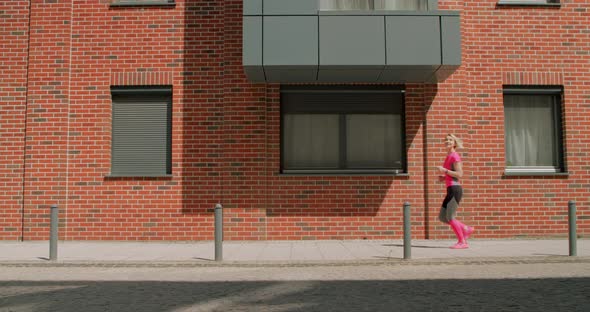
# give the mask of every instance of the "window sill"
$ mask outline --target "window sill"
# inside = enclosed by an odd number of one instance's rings
[[[390,176],[409,177],[409,174],[405,173],[400,170],[284,170],[278,175],[283,176]]]
[[[500,0],[497,4],[499,6],[504,6],[508,7],[515,6],[527,6],[546,7],[561,7],[561,3],[549,3],[545,1],[505,1]]]
[[[137,1],[127,0],[115,0],[110,3],[110,7],[124,7],[147,6],[154,6],[173,7],[176,5],[174,0],[141,0]]]
[[[123,174],[111,174],[104,177],[107,178],[149,178],[172,178],[173,176],[172,174],[152,175],[143,175],[137,174],[139,175]]]
[[[540,171],[532,171],[520,170],[516,171],[512,170],[505,170],[504,175],[504,176],[511,177],[537,177],[541,176],[560,177],[568,177],[570,173],[566,172],[562,172]]]

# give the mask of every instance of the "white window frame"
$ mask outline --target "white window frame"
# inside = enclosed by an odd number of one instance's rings
[[[557,153],[558,166],[510,166],[505,163],[505,174],[510,175],[531,175],[564,174],[566,173],[564,141],[563,132],[563,113],[562,104],[563,88],[560,86],[504,86],[503,92],[504,96],[509,95],[527,95],[534,96],[545,95],[554,97],[553,109],[555,113],[553,124],[554,130],[556,134],[555,150],[551,152]],[[503,106],[505,107],[507,101],[503,100]],[[506,152],[507,145],[505,143],[505,154]],[[509,131],[505,127],[503,131]]]

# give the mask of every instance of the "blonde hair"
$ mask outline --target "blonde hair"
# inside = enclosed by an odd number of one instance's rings
[[[453,139],[455,143],[455,148],[459,149],[463,148],[463,143],[462,139],[459,138],[453,134],[447,134],[447,137],[449,137]]]

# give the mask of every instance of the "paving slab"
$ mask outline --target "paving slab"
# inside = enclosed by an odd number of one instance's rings
[[[45,241],[26,241],[22,242],[0,241],[0,264],[15,263],[79,262],[106,263],[169,263],[174,262],[187,264],[194,263],[206,264],[216,262],[214,258],[215,247],[213,241],[199,242],[144,242],[62,241],[58,243],[58,261],[49,261],[49,243]],[[328,240],[324,241],[251,241],[243,242],[225,241],[222,246],[223,262],[237,264],[242,263],[319,264],[362,261],[366,262],[393,261],[403,260],[404,240]],[[494,261],[494,259],[548,259],[552,261],[569,258],[569,242],[565,239],[541,239],[517,240],[507,239],[505,240],[471,240],[469,249],[455,250],[448,248],[455,242],[450,240],[412,240],[411,245],[411,260],[425,262],[448,261]],[[590,239],[578,239],[577,244],[577,259],[590,259]]]

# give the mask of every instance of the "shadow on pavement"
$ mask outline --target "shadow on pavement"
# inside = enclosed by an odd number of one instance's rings
[[[419,245],[411,245],[412,248],[425,248],[444,249],[449,249],[450,246],[437,246]],[[382,246],[391,247],[404,247],[404,245],[402,244],[385,244]]]
[[[132,281],[128,282],[98,282],[92,281],[60,282],[6,281],[0,282],[0,311],[36,311],[40,312],[59,311],[140,311],[144,312],[177,311],[561,311],[590,311],[590,278],[553,278],[545,279],[408,280],[398,281],[371,280],[367,281],[281,281],[175,282]]]

